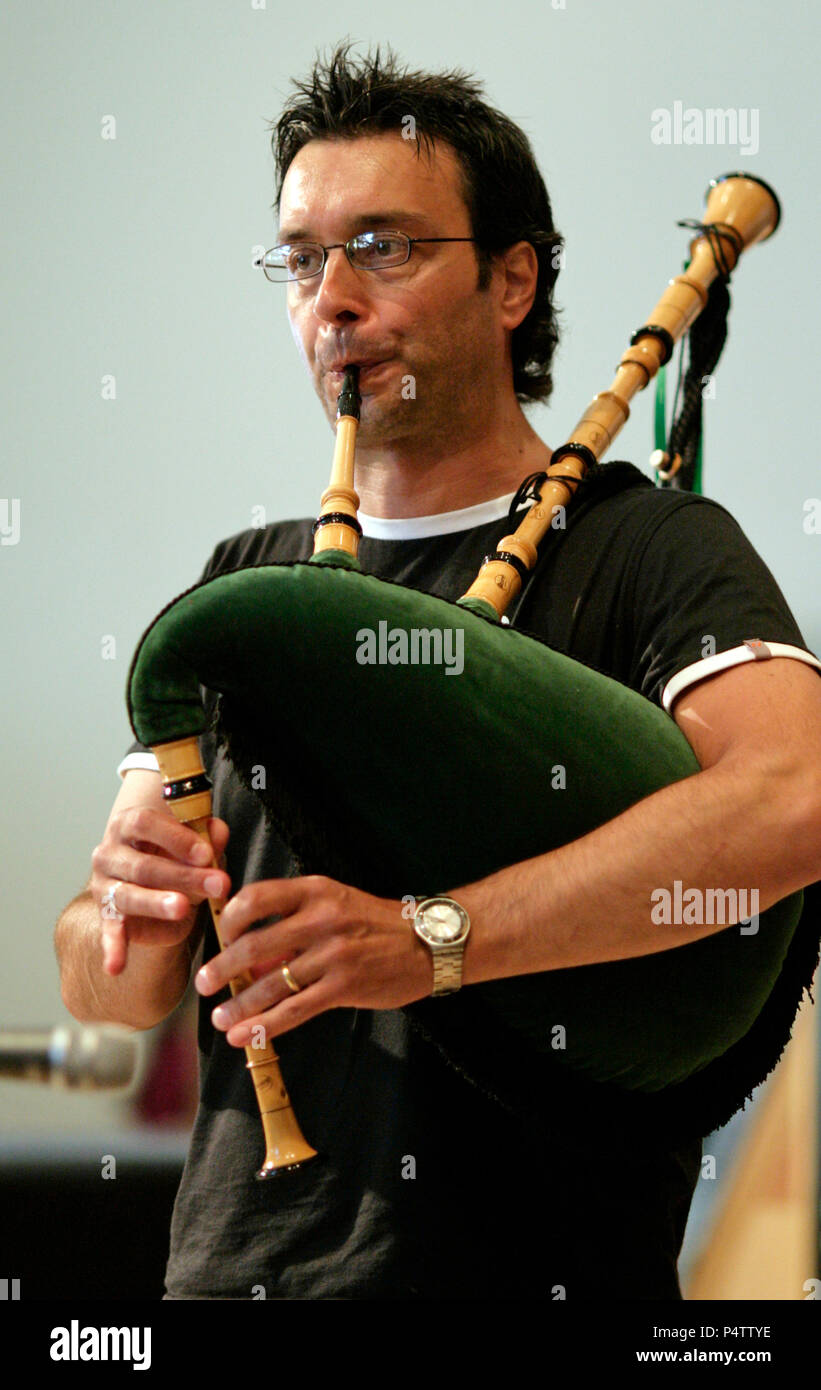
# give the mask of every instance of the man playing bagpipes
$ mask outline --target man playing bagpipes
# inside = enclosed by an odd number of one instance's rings
[[[343,47],[301,84],[273,135],[279,181],[279,244],[260,259],[266,278],[282,284],[295,339],[329,420],[358,386],[359,574],[309,565],[316,544],[310,519],[247,530],[217,545],[193,594],[223,593],[261,565],[296,593],[286,655],[269,663],[278,688],[253,726],[239,717],[226,745],[219,720],[229,702],[201,677],[207,718],[198,745],[214,793],[209,846],[168,808],[148,736],[134,743],[119,767],[124,778],[84,891],[65,911],[56,929],[64,998],[75,1017],[152,1028],[179,1004],[199,951],[201,1098],[192,1143],[173,1216],[167,1298],[516,1298],[680,1299],[676,1266],[705,1135],[731,1115],[777,1062],[818,957],[812,886],[821,875],[821,664],[810,652],[771,574],[723,507],[683,490],[657,488],[627,463],[592,468],[557,515],[502,627],[454,605],[543,481],[552,453],[527,422],[522,405],[549,398],[557,331],[552,299],[562,245],[527,139],[461,75],[411,74],[379,55],[355,63]],[[583,780],[619,783],[634,738],[611,726],[591,748],[600,690],[682,745],[673,781],[544,853],[528,852],[446,881],[438,847],[458,858],[466,841],[451,782],[490,839],[526,825],[533,811],[519,802],[523,763],[496,768],[502,742],[522,724],[525,760],[535,769],[535,810],[548,805],[568,827],[589,810]],[[250,1180],[260,1156],[259,1114],[243,1051],[274,1038],[302,1130],[319,1157],[267,1182]],[[382,599],[400,606],[416,598],[444,617],[438,668],[413,659]],[[354,651],[324,672],[335,629],[319,629],[342,590],[376,605]],[[515,672],[495,669],[515,649],[536,671],[553,663],[568,695],[526,710]],[[321,787],[305,772],[312,851],[296,804],[277,816],[265,799],[271,783],[307,768],[311,755],[328,771]],[[496,1004],[542,980],[550,991],[539,1038],[511,1029]],[[769,933],[783,943],[761,998],[751,1003],[742,965],[763,947],[764,922],[787,901]],[[419,869],[396,869],[408,805],[431,840]],[[470,685],[472,652],[487,642],[486,680],[509,683],[497,706]],[[719,923],[692,905],[730,887],[751,896]],[[723,1009],[712,1003],[710,950],[732,949]],[[314,747],[341,706],[351,734],[331,758]],[[363,845],[350,849],[353,796],[372,817]],[[222,950],[205,913],[206,898],[219,903]],[[560,720],[568,752],[559,758],[546,730]]]

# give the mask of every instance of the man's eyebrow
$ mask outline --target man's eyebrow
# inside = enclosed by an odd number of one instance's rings
[[[432,220],[424,214],[412,212],[406,209],[390,210],[364,214],[349,219],[352,230],[351,235],[356,235],[358,230],[379,229],[413,230],[431,228]],[[315,239],[311,232],[303,226],[292,229],[281,228],[277,234],[281,243]]]

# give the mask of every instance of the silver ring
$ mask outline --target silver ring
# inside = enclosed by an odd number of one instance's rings
[[[293,993],[301,992],[302,987],[295,980],[286,964],[281,967],[281,973],[289,989]]]
[[[117,881],[113,886],[106,891],[101,900],[101,916],[106,920],[113,920],[121,923],[125,920],[124,915],[117,907],[115,898],[116,892],[118,887],[122,886],[122,881]]]

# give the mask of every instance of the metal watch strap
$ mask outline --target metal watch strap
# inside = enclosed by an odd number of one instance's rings
[[[470,927],[470,920],[462,905],[445,895],[440,894],[425,897],[418,901],[414,925],[417,933],[427,946],[432,958],[433,981],[432,998],[457,992],[461,988],[465,946]],[[458,911],[463,921],[462,940],[434,942],[416,920],[423,913],[425,908],[438,901],[447,903]]]
[[[433,996],[438,996],[458,991],[462,983],[462,971],[465,943],[463,942],[455,946],[444,945],[431,948],[433,963]]]

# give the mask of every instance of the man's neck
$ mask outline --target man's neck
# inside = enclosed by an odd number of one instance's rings
[[[415,441],[382,450],[377,447],[357,450],[355,485],[363,513],[378,518],[403,518],[434,515],[475,505],[513,492],[528,474],[547,467],[551,452],[518,409],[501,427],[457,447],[441,434],[426,447]]]

